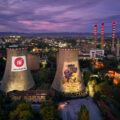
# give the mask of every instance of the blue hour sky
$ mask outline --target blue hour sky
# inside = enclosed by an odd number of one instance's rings
[[[105,33],[111,33],[112,31],[112,21],[116,21],[116,32],[120,31],[120,0],[0,0],[0,32],[41,32],[90,32],[94,32],[94,25],[96,24],[98,25],[98,29],[99,33],[101,29],[101,23],[105,23]]]

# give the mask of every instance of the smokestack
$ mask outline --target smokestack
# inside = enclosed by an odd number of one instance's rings
[[[94,40],[95,46],[96,48],[97,36],[97,24],[95,24],[94,29]]]
[[[112,22],[112,46],[111,50],[114,51],[115,51],[115,44],[114,46],[115,42],[115,26],[116,22]]]
[[[5,71],[3,78],[1,82],[1,90],[5,91],[6,92],[12,91],[15,90],[27,90],[33,87],[35,83],[34,82],[31,74],[29,69],[27,57],[27,50],[24,48],[8,48],[7,51],[7,61]]]
[[[117,55],[115,56],[119,57],[119,36],[117,39]]]
[[[101,49],[104,49],[104,23],[102,23],[101,26],[102,26],[101,31]]]
[[[54,80],[52,84],[52,88],[60,92],[67,93],[80,93],[83,89],[84,91],[84,87],[83,82],[81,76],[78,60],[78,57],[79,49],[66,49],[62,48],[60,49],[59,50],[59,55],[56,57],[58,58],[57,63],[57,69],[56,74]]]

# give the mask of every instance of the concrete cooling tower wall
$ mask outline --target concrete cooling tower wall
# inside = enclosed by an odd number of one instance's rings
[[[33,87],[35,83],[34,82],[31,74],[29,69],[27,57],[27,50],[23,48],[8,48],[7,51],[7,59],[5,71],[3,78],[1,82],[1,90],[5,91],[6,92],[12,91],[15,90],[27,90]]]
[[[28,57],[28,63],[30,70],[39,70],[40,68],[40,57],[38,55],[32,54],[28,54],[27,59]]]
[[[82,91],[84,88],[83,82],[81,76],[78,60],[78,57],[79,49],[59,49],[59,53],[57,55],[57,69],[56,74],[54,80],[52,84],[52,88],[58,91],[66,93],[76,93]]]

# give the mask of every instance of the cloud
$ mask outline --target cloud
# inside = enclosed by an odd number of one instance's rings
[[[112,3],[112,0],[99,0],[101,1],[93,0],[0,0],[0,25],[5,26],[7,27],[3,29],[1,27],[0,31],[10,31],[27,32],[25,31],[32,32],[41,32],[42,30],[45,32],[51,31],[55,31],[62,32],[60,31],[80,32],[82,31],[91,32],[93,29],[94,24],[101,24],[101,22],[105,22],[106,26],[110,26],[111,21],[116,20],[119,24],[119,16],[118,12],[120,9],[119,7],[114,7],[120,2],[111,4],[107,7],[105,6],[109,4],[107,2]],[[110,9],[112,5],[112,10],[110,10]]]
[[[29,28],[31,30],[35,30],[35,31],[39,30],[43,30],[43,29],[47,31],[47,30],[51,30],[51,31],[59,29],[62,27],[66,27],[68,25],[64,23],[57,23],[59,24],[55,23],[51,23],[46,21],[18,21],[18,23],[22,24]]]
[[[0,25],[0,29],[5,29],[6,27],[2,25]]]
[[[32,25],[32,22],[30,21],[18,21],[18,23],[21,23],[27,25]]]

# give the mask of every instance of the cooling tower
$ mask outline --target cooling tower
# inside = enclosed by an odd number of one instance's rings
[[[4,92],[8,92],[14,90],[26,90],[32,88],[34,86],[34,82],[29,69],[27,57],[27,50],[24,48],[8,48],[7,51],[7,59],[5,71],[3,78],[1,82],[1,90],[6,91]]]
[[[59,52],[57,52],[56,57],[56,67],[57,67],[59,60]]]
[[[59,48],[59,53],[57,55],[57,69],[56,74],[54,80],[52,84],[52,88],[60,92],[67,93],[76,93],[81,92],[84,88],[83,82],[81,78],[81,75],[78,61],[78,57],[79,49],[65,49],[61,48],[60,50]]]
[[[28,54],[27,59],[28,57],[28,63],[30,71],[31,70],[39,70],[40,68],[40,57],[38,55],[32,54]]]

